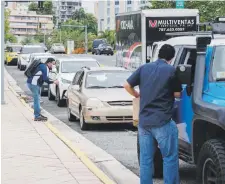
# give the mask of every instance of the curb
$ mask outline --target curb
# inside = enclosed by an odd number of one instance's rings
[[[60,131],[59,131],[52,125],[50,121],[48,121],[44,124],[46,125],[48,129],[50,129],[52,133],[58,137],[68,148],[76,154],[76,155],[89,170],[96,176],[105,184],[117,184],[112,180],[101,170],[85,155],[82,151],[77,148],[74,147],[71,142],[62,135],[61,135]],[[29,111],[33,112],[33,109],[26,103],[24,99],[19,98],[19,99],[24,106],[29,109]],[[17,92],[13,89],[13,88],[9,83],[9,87],[8,87],[16,96],[17,97],[19,96]]]

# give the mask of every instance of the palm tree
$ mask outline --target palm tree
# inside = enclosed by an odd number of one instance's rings
[[[87,19],[86,14],[83,8],[79,8],[81,9],[75,11],[72,16],[73,21],[74,20],[77,20],[79,22],[86,19],[86,17]]]

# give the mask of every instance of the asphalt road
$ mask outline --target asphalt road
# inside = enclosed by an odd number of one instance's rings
[[[81,131],[78,122],[68,122],[66,108],[64,107],[59,108],[54,101],[48,101],[47,97],[42,97],[43,102],[42,107],[76,131],[80,133],[95,144],[103,149],[113,156],[125,166],[135,173],[135,174],[139,175],[139,169],[137,157],[136,152],[136,131],[129,126],[125,125],[117,126],[119,125],[110,125],[104,126],[100,125],[91,127],[91,130],[87,131]],[[184,163],[185,162],[180,161],[180,172],[181,184],[195,184],[195,167],[189,165]],[[28,89],[26,85],[26,79],[23,72],[19,71],[16,66],[6,66],[7,70],[10,74],[17,82],[20,87],[24,90],[26,94],[30,95],[30,91]],[[115,66],[115,56],[103,56],[105,55],[98,56],[94,55],[87,55],[90,57],[96,58],[100,63],[104,65]],[[163,180],[158,179],[154,182],[158,184],[163,184]]]

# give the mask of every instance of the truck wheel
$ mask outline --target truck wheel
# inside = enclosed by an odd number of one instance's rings
[[[208,183],[217,184],[224,184],[225,182],[225,143],[223,140],[217,139],[212,139],[206,142],[205,142],[200,151],[199,158],[198,156],[197,171],[197,180],[203,184],[210,184]]]
[[[162,178],[163,176],[163,161],[161,153],[159,148],[158,147],[155,153],[154,162],[154,172],[153,177],[156,178]],[[138,162],[140,166],[140,149],[139,140],[139,136],[137,133],[137,148]]]

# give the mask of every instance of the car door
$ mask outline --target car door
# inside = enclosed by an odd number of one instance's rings
[[[80,81],[84,73],[84,72],[85,71],[82,70],[78,71],[75,75],[71,88],[71,93],[70,97],[71,103],[70,101],[71,110],[72,114],[74,114],[78,117],[79,117],[79,113],[80,97],[80,93],[82,90],[80,85]],[[81,88],[77,89],[77,87],[78,86]]]
[[[183,88],[180,99],[176,99],[175,105],[176,107],[176,121],[179,132],[179,142],[180,148],[184,148],[182,149],[187,151],[191,149],[190,144],[192,140],[192,121],[193,117],[192,100],[192,96],[190,92],[189,94],[190,88],[190,87],[186,85],[182,84],[182,88]],[[196,54],[196,47],[194,46],[184,46],[177,55],[177,57],[175,61],[175,67],[179,65],[180,64],[187,64],[192,65],[193,68],[195,65],[197,55]]]

